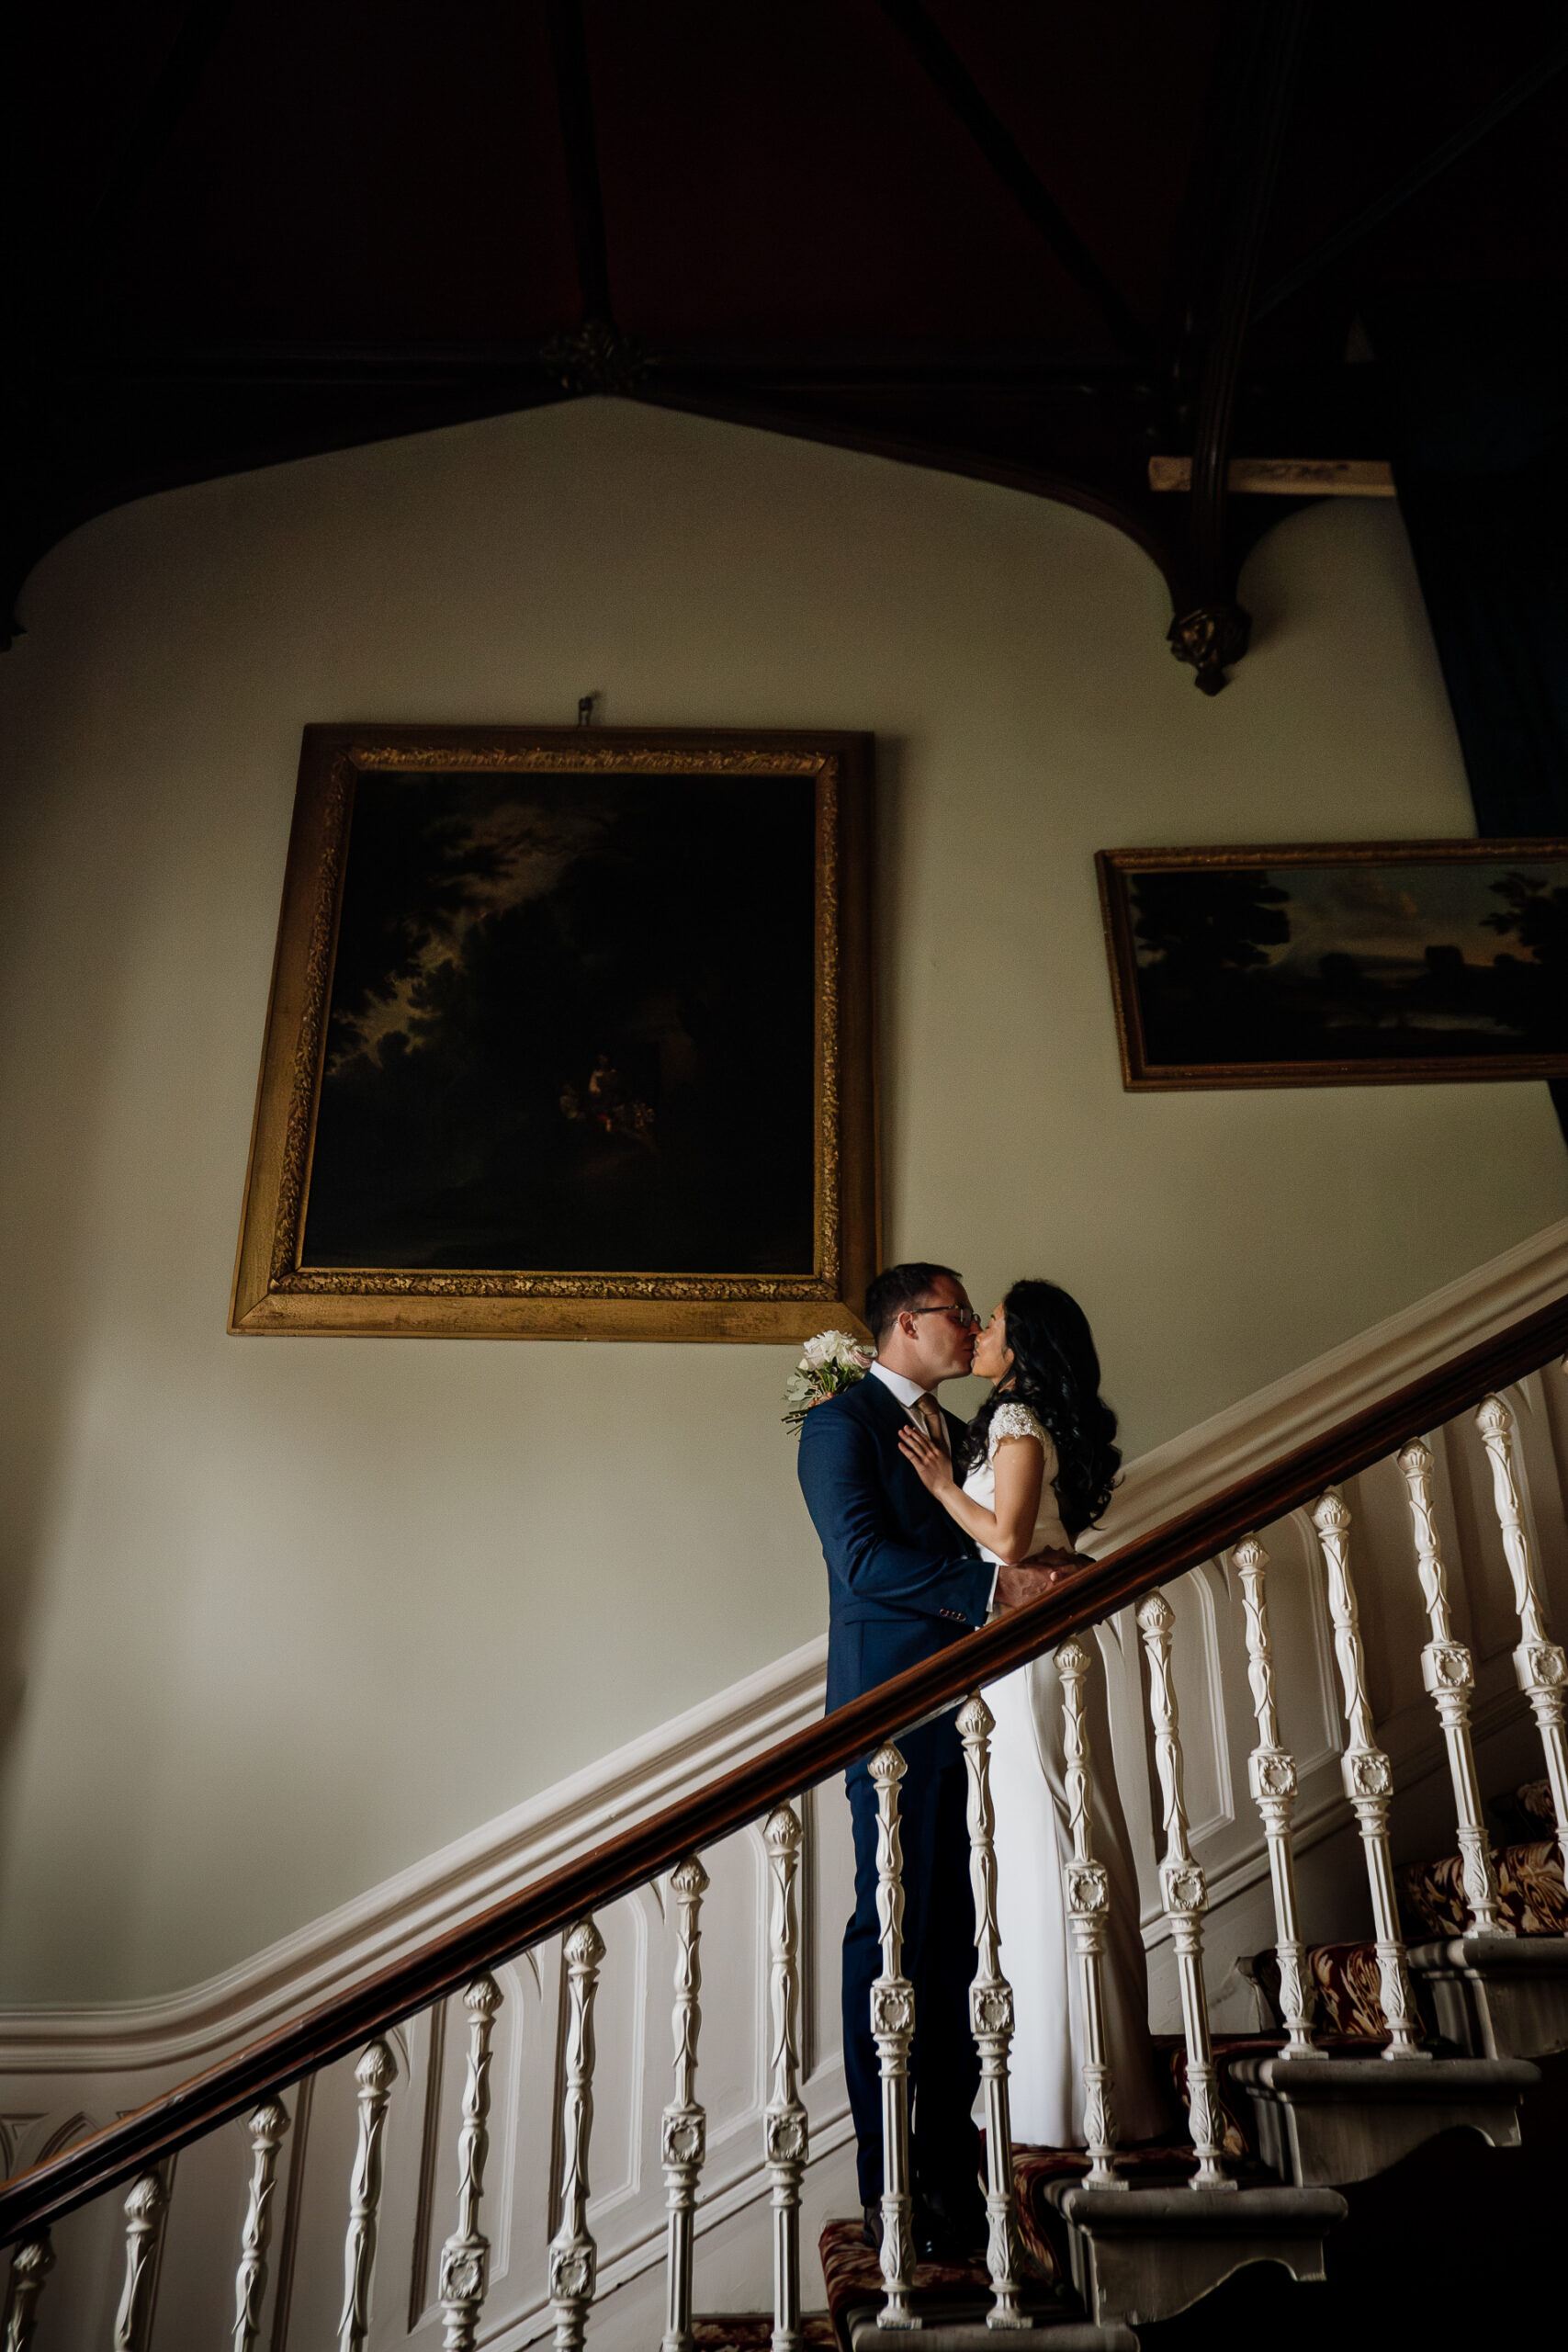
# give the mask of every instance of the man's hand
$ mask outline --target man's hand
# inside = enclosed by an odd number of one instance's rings
[[[1037,1600],[1066,1580],[1071,1571],[1064,1567],[1032,1567],[1026,1565],[1004,1566],[998,1568],[995,1596],[997,1606],[1003,1610],[1011,1610]]]
[[[1025,1605],[1063,1586],[1096,1565],[1094,1561],[1047,1549],[1015,1566],[1000,1566],[998,1572],[995,1598],[997,1606],[1006,1611]]]

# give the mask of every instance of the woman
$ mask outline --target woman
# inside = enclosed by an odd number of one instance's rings
[[[1052,1555],[1066,1571],[1081,1563],[1073,1542],[1106,1509],[1119,1461],[1115,1416],[1099,1396],[1100,1365],[1086,1317],[1068,1295],[1046,1281],[1021,1281],[1011,1287],[977,1338],[972,1369],[995,1385],[970,1427],[962,1488],[942,1452],[911,1426],[899,1440],[922,1482],[990,1560],[1008,1565]],[[1003,1969],[1014,1987],[1016,2021],[1010,2063],[1012,2132],[1021,2143],[1083,2146],[1085,2029],[1078,1973],[1063,1893],[1063,1863],[1070,1855],[1061,1686],[1053,1657],[1045,1656],[989,1688],[987,1696],[997,1721],[990,1758]],[[1092,1847],[1110,1879],[1110,1914],[1101,1965],[1105,2028],[1118,2136],[1128,2141],[1152,2137],[1168,2122],[1168,2104],[1158,2088],[1147,2030],[1147,1990],[1137,1881],[1114,1778],[1103,1664],[1090,1637],[1091,1669],[1085,1687],[1093,1781]]]

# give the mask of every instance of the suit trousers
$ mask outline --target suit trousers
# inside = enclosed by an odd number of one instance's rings
[[[922,1726],[899,1743],[908,1768],[898,1793],[904,1888],[903,1970],[914,1987],[915,2028],[909,2068],[914,2186],[924,2198],[937,2197],[954,2209],[974,2199],[982,2146],[972,2115],[981,2068],[970,2028],[967,1996],[976,1968],[974,1908],[969,1874],[965,1770],[953,1724],[944,1721]],[[856,1906],[843,1942],[843,2038],[850,2098],[857,2133],[860,2193],[863,2203],[874,2202],[883,2193],[881,2095],[877,2056],[870,2023],[871,1987],[882,1969],[876,1900],[876,1793],[864,1763],[846,1775],[854,1835]]]

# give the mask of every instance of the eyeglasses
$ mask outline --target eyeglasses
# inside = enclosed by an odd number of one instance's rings
[[[939,1305],[907,1311],[915,1316],[935,1313],[942,1313],[955,1318],[961,1329],[977,1329],[981,1322],[980,1317],[971,1306]]]

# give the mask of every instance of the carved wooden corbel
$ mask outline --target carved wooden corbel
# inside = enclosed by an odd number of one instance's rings
[[[1225,672],[1244,656],[1249,640],[1250,617],[1236,595],[1237,554],[1227,526],[1230,445],[1242,349],[1251,312],[1263,238],[1272,201],[1295,89],[1308,0],[1280,0],[1280,6],[1258,10],[1252,20],[1251,54],[1238,83],[1235,111],[1225,136],[1238,146],[1238,161],[1223,206],[1206,299],[1199,306],[1202,354],[1189,502],[1190,592],[1179,597],[1168,637],[1175,658],[1194,667],[1199,690],[1213,696],[1229,683]]]

